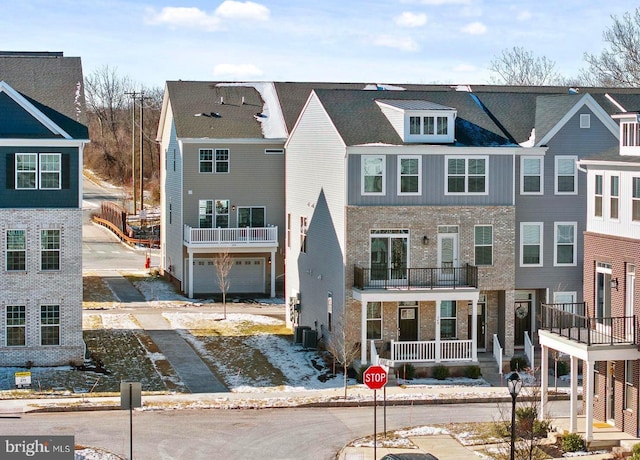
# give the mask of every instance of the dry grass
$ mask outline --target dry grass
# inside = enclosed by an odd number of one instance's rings
[[[93,274],[85,274],[83,277],[83,309],[107,309],[116,307],[118,303],[117,299],[101,277]]]

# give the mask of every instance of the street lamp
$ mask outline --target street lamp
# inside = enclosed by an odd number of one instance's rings
[[[522,385],[522,380],[517,372],[512,372],[507,379],[508,390],[512,398],[511,428],[511,437],[510,456],[510,460],[514,460],[515,434],[515,418],[516,399],[521,389]]]

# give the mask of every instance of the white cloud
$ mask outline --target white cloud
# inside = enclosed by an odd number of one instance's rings
[[[219,64],[214,67],[213,73],[214,77],[226,79],[248,79],[260,77],[263,75],[263,70],[252,64]]]
[[[231,0],[226,0],[218,7],[213,14],[208,13],[196,7],[164,7],[158,12],[151,10],[146,21],[151,24],[162,24],[167,25],[171,28],[187,28],[200,29],[208,31],[214,31],[222,29],[222,20],[243,20],[264,21],[269,19],[270,12],[268,8],[262,5],[250,1],[244,2],[239,2]]]
[[[521,21],[525,21],[531,18],[532,16],[532,14],[527,10],[522,10],[517,16],[517,20]]]
[[[423,13],[404,12],[395,18],[394,19],[395,23],[400,26],[405,27],[419,27],[424,25],[427,21],[427,15]]]
[[[226,0],[215,11],[216,16],[221,18],[258,20],[263,21],[268,20],[270,15],[270,10],[263,5],[251,1],[241,2],[230,0]]]
[[[419,0],[419,3],[429,5],[467,5],[471,3],[471,0]]]
[[[196,28],[211,31],[220,29],[220,19],[214,15],[210,15],[200,9],[193,7],[165,7],[158,13],[153,12],[148,22],[152,24],[165,24],[172,28],[184,27],[189,28]]]
[[[374,45],[387,47],[400,49],[404,51],[415,51],[419,48],[416,42],[412,39],[408,37],[394,37],[386,35],[382,35],[374,38],[373,43]]]
[[[465,26],[460,30],[463,32],[472,35],[481,35],[485,33],[486,33],[487,29],[485,25],[480,22],[474,22]]]

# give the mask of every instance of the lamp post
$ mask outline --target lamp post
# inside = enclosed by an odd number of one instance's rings
[[[510,456],[510,460],[514,460],[515,446],[515,422],[516,416],[515,418],[516,399],[521,389],[522,385],[522,380],[517,372],[512,372],[507,379],[508,390],[511,396],[512,400],[511,427],[511,435]]]

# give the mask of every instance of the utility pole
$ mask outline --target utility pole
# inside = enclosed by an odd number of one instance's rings
[[[144,109],[143,111],[144,103],[144,91],[141,91],[140,94],[140,177],[139,181],[140,185],[140,208],[141,212],[144,208],[143,201],[143,159],[144,151],[143,147],[144,135]]]
[[[138,94],[136,91],[124,93],[132,97],[132,187],[133,209],[133,214],[137,214],[136,188],[135,151],[136,138],[135,137],[135,107],[136,97]]]

